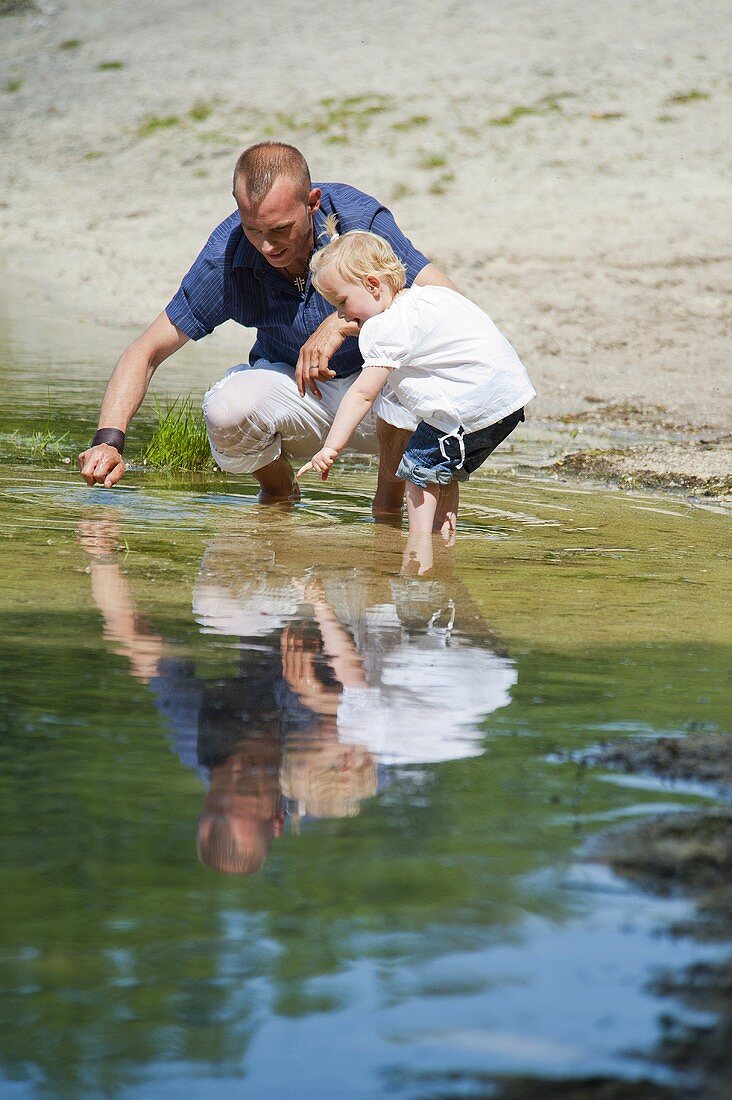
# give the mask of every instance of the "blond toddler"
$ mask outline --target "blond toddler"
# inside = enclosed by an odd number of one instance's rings
[[[326,479],[333,463],[373,404],[378,415],[380,393],[385,386],[420,422],[408,443],[396,476],[405,480],[410,534],[421,535],[439,529],[446,537],[455,530],[460,482],[467,479],[524,418],[524,406],[536,393],[514,348],[484,312],[458,292],[441,286],[405,287],[405,268],[387,241],[373,233],[357,230],[338,236],[331,221],[332,241],[314,254],[310,262],[313,283],[322,296],[337,309],[339,317],[359,325],[359,347],[364,362],[360,376],[341,401],[324,445],[297,474],[313,468]]]

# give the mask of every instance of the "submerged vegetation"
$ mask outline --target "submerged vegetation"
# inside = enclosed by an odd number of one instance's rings
[[[49,424],[40,429],[27,433],[16,430],[2,437],[3,449],[7,448],[10,458],[14,461],[25,459],[32,461],[61,461],[66,464],[70,464],[73,447],[68,431],[60,434],[53,429]]]

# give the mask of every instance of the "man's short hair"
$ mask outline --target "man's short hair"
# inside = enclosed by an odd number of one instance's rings
[[[254,204],[258,203],[266,196],[277,179],[284,177],[291,180],[302,192],[303,201],[307,201],[311,188],[311,180],[309,168],[302,154],[297,148],[281,142],[265,141],[249,147],[241,154],[236,162],[233,179],[233,191],[235,196],[239,187],[243,184],[248,200]]]

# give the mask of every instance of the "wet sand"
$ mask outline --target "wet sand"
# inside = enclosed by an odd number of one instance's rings
[[[730,8],[719,0],[705,0],[692,11],[683,1],[586,5],[569,0],[540,9],[529,0],[492,4],[370,4],[346,32],[330,35],[331,13],[302,21],[292,0],[276,0],[260,10],[187,0],[164,0],[152,10],[140,0],[102,9],[88,0],[0,2],[0,53],[5,81],[0,89],[0,130],[6,154],[0,165],[0,219],[6,271],[30,275],[75,315],[126,328],[145,325],[166,303],[214,225],[231,211],[230,173],[240,148],[270,135],[297,143],[307,155],[315,178],[350,181],[388,202],[407,234],[495,318],[523,355],[540,394],[530,416],[563,442],[563,464],[554,470],[617,483],[728,497],[732,480],[732,402],[726,385],[730,273],[727,207],[730,152],[726,134],[731,89],[726,44]],[[241,330],[225,328],[208,341],[242,358]],[[611,439],[597,448],[583,442],[598,424]]]

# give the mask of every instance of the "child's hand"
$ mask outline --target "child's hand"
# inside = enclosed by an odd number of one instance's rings
[[[329,472],[339,452],[333,448],[327,447],[323,447],[311,460],[298,470],[296,477],[299,479],[303,474],[309,470],[316,470],[321,474],[322,480],[326,480]]]

